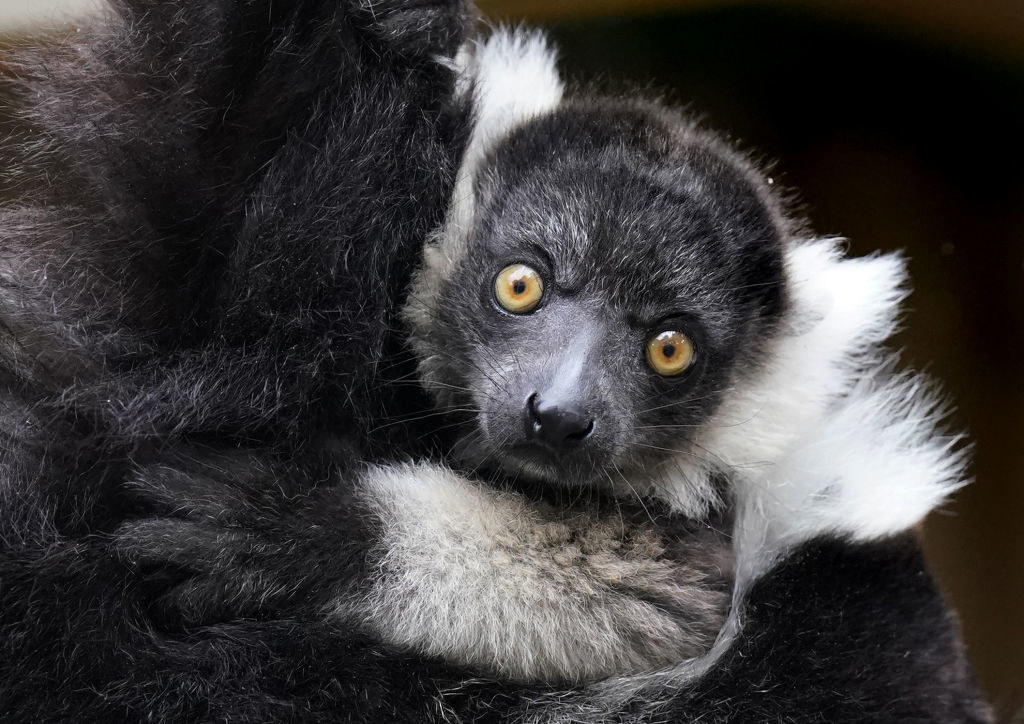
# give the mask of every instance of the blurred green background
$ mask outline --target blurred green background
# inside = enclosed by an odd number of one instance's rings
[[[1005,720],[1024,703],[1024,384],[1017,376],[1024,368],[1024,51],[1024,0],[777,0],[481,0],[490,18],[545,24],[558,39],[563,67],[571,78],[615,88],[629,82],[666,94],[774,164],[774,177],[796,192],[817,233],[846,236],[853,254],[899,249],[908,254],[914,289],[897,343],[906,363],[939,378],[957,408],[952,423],[969,434],[975,446],[974,484],[925,524],[924,537],[929,557],[961,620],[967,645],[985,692]],[[34,31],[41,20],[53,21],[60,5],[81,7],[92,0],[0,0],[0,29],[12,37]],[[0,118],[0,164],[14,128]]]

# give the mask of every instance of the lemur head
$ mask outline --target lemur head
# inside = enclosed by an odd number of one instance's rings
[[[765,177],[740,155],[675,112],[653,103],[591,98],[561,101],[509,129],[484,148],[471,144],[449,224],[428,250],[426,263],[415,279],[408,311],[425,383],[441,404],[472,412],[462,449],[469,459],[548,481],[569,484],[615,482],[622,474],[642,470],[685,446],[708,421],[737,374],[757,366],[759,354],[776,331],[787,305],[782,252],[787,223]]]

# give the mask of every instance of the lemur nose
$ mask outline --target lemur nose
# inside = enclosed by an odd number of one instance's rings
[[[580,404],[574,401],[553,400],[549,402],[542,399],[538,393],[533,393],[527,400],[524,418],[527,436],[544,443],[557,451],[561,451],[584,440],[594,431],[594,421]]]

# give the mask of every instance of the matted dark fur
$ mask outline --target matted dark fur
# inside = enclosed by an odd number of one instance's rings
[[[388,527],[371,510],[374,463],[446,455],[450,439],[434,424],[440,411],[414,386],[416,367],[398,311],[425,238],[442,223],[471,118],[455,92],[451,62],[474,13],[462,3],[355,0],[121,0],[109,18],[55,48],[20,56],[20,102],[39,139],[24,147],[25,178],[59,167],[59,184],[34,191],[0,213],[0,437],[0,716],[6,721],[719,721],[984,721],[949,615],[911,540],[852,545],[827,538],[810,542],[757,584],[746,601],[744,629],[732,647],[697,683],[626,676],[598,685],[512,681],[473,661],[447,662],[413,653],[336,609],[355,605],[388,558],[376,543]],[[724,536],[712,529],[710,546],[682,537],[680,521],[655,508],[616,517],[628,546],[606,553],[586,549],[587,535],[562,527],[557,545],[538,547],[557,566],[570,550],[600,571],[614,569],[652,541],[659,563],[683,559],[712,602],[711,629],[720,625],[730,578]],[[718,354],[751,353],[752,320],[770,321],[784,306],[768,284],[712,317]],[[693,605],[648,589],[649,580],[610,581],[611,592],[662,610]],[[752,191],[733,200],[749,229],[772,229],[762,198]],[[615,141],[614,108],[580,110],[579,123]],[[735,271],[754,283],[778,277],[778,261],[769,250],[761,262]],[[513,149],[508,171],[531,174],[529,150]],[[708,167],[735,181],[709,144]],[[773,239],[758,237],[746,251],[772,248]],[[544,202],[528,184],[526,202]]]

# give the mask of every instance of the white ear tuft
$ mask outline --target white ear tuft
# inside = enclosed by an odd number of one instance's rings
[[[563,96],[563,84],[557,70],[555,54],[543,33],[533,30],[500,28],[478,47],[472,66],[472,88],[475,117],[474,128],[467,156],[467,163],[479,163],[487,152],[499,141],[518,125],[557,107]]]
[[[473,188],[480,166],[497,144],[518,126],[557,107],[562,99],[564,88],[556,66],[556,57],[544,34],[537,30],[513,29],[501,27],[482,43],[465,47],[458,61],[464,68],[461,85],[471,96],[473,128],[462,162],[442,243],[449,247],[448,256],[457,255],[460,244],[471,223],[475,206]]]

